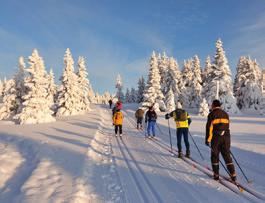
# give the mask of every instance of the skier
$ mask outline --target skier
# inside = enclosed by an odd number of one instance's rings
[[[178,102],[175,110],[170,113],[165,115],[165,118],[168,119],[171,117],[173,117],[176,123],[176,127],[177,129],[176,133],[177,141],[178,153],[178,157],[180,158],[183,156],[182,151],[182,147],[181,142],[182,136],[183,134],[186,150],[186,155],[185,155],[188,159],[190,156],[190,146],[188,138],[189,128],[190,123],[191,125],[191,119],[188,113],[183,109],[182,108],[180,103]]]
[[[117,138],[118,134],[117,134],[119,130],[119,136],[122,137],[122,130],[123,116],[122,112],[118,109],[117,110],[114,114],[113,119],[113,124],[115,127],[115,135]]]
[[[222,156],[225,161],[226,165],[231,177],[232,181],[236,181],[236,174],[232,159],[230,155],[230,146],[231,142],[230,137],[229,120],[229,116],[225,111],[221,109],[221,104],[219,100],[214,100],[212,103],[212,111],[209,113],[207,122],[206,127],[206,131],[205,144],[211,148],[211,160],[213,172],[214,172],[213,177],[215,180],[219,180],[219,153],[221,152]]]
[[[148,121],[147,128],[148,137],[151,138],[151,130],[152,132],[152,137],[155,137],[155,128],[157,117],[157,115],[155,111],[154,110],[153,106],[152,106],[148,108],[150,109],[146,112],[145,117],[145,123],[147,123]]]
[[[142,123],[144,115],[144,110],[141,108],[137,108],[139,109],[135,112],[135,116],[137,121],[137,129],[143,129]]]
[[[108,102],[109,104],[110,110],[112,107],[113,102],[111,98]]]

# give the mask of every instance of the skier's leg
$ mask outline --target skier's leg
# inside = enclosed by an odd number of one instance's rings
[[[118,126],[116,124],[115,126],[115,134],[117,137],[118,130]]]
[[[221,147],[221,153],[226,164],[226,166],[229,172],[232,179],[235,180],[236,180],[236,174],[235,169],[232,158],[231,159],[230,150],[230,136],[223,136],[222,139],[223,139],[223,143]]]
[[[186,156],[189,157],[190,155],[190,145],[188,139],[188,128],[183,128],[183,133],[184,139],[186,150]]]
[[[177,142],[178,152],[181,153],[182,153],[181,138],[182,140],[182,129],[180,128],[178,128],[176,132],[177,134]]]
[[[121,137],[122,135],[122,125],[119,125],[119,133]]]
[[[151,128],[151,122],[148,122],[147,125],[147,132],[148,136],[152,135],[150,134]]]
[[[219,179],[219,155],[220,151],[219,146],[219,141],[218,136],[214,136],[211,142],[211,158],[212,168],[214,173],[214,177],[215,179]]]
[[[152,122],[152,133],[155,138],[155,133],[156,135],[155,130],[155,126],[156,122]]]

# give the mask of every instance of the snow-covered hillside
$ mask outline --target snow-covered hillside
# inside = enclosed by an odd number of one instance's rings
[[[111,112],[106,106],[92,105],[91,110],[87,115],[67,117],[63,117],[53,123],[23,126],[0,122],[0,202],[111,202],[242,202],[259,201],[254,198],[244,198],[245,191],[242,195],[238,195],[182,160],[172,156],[169,152],[151,140],[145,140],[142,132],[136,130],[133,122],[136,105],[124,106],[124,135],[122,140],[113,136],[113,130]],[[265,117],[231,117],[232,151],[242,166],[244,171],[253,182],[248,186],[260,193],[265,194]],[[202,161],[191,140],[191,156],[201,163],[210,165],[209,150],[204,144],[204,133],[206,119],[192,114],[191,132],[206,161]],[[158,120],[157,138],[160,143],[169,144],[167,122],[162,114],[160,114]],[[173,144],[176,149],[174,122],[171,121]],[[240,182],[244,183],[244,179],[237,167],[238,178]]]

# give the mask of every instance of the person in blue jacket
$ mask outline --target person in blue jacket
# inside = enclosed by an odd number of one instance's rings
[[[147,133],[149,138],[154,137],[155,137],[155,128],[157,117],[157,115],[155,111],[154,110],[153,106],[149,107],[149,110],[146,112],[145,117],[145,123],[147,123]],[[152,130],[152,134],[151,136],[151,132]]]

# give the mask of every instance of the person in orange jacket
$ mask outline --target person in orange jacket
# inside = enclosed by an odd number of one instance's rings
[[[121,109],[117,109],[113,116],[113,124],[115,127],[115,135],[117,138],[118,134],[118,130],[119,132],[119,136],[122,137],[122,125],[124,116],[123,115],[121,111],[119,110]]]

